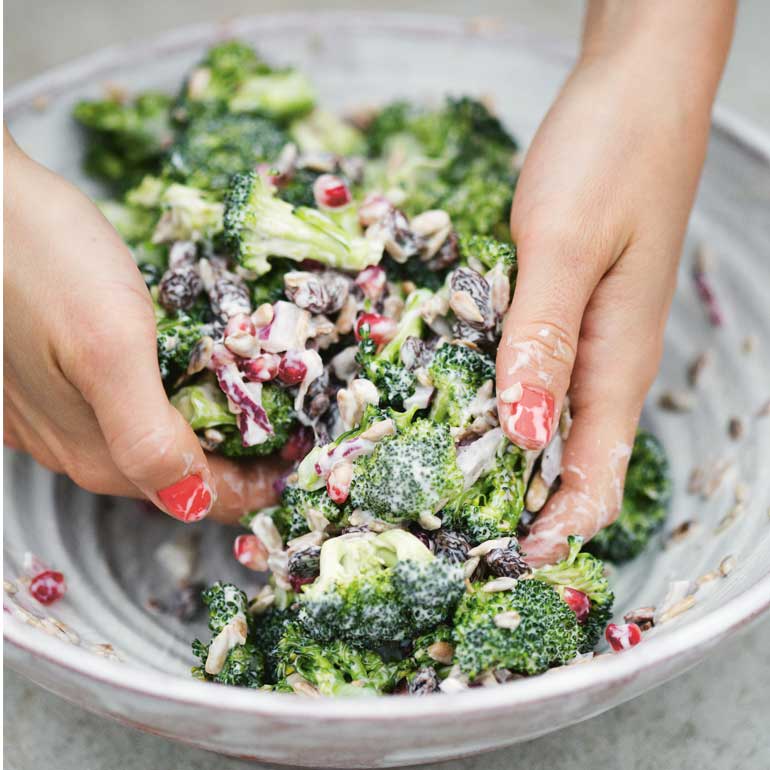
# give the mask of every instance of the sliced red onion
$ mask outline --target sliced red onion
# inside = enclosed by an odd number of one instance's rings
[[[264,442],[274,432],[267,415],[260,402],[262,387],[260,383],[246,383],[236,364],[230,363],[216,369],[216,374],[220,387],[228,398],[230,404],[239,410],[239,425],[245,446],[253,446]]]

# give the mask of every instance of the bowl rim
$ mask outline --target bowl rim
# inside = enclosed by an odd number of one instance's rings
[[[190,679],[141,666],[100,657],[87,650],[44,634],[5,612],[2,636],[18,651],[90,680],[94,684],[185,706],[211,708],[244,715],[324,721],[402,720],[406,717],[438,718],[457,717],[467,713],[503,711],[619,687],[697,648],[710,648],[770,609],[770,564],[765,576],[714,611],[664,635],[656,635],[622,655],[603,655],[589,664],[561,667],[548,673],[494,688],[473,688],[449,697],[407,698],[321,698],[321,709],[317,699],[300,698],[289,694],[249,691]],[[108,47],[49,70],[9,89],[3,102],[6,116],[30,106],[38,97],[48,97],[122,68],[139,57],[152,57],[233,36],[293,25],[307,29],[309,22],[354,28],[371,27],[390,32],[455,35],[467,38],[479,37],[497,42],[538,41],[546,51],[568,63],[574,56],[568,47],[503,19],[474,27],[472,20],[447,15],[375,12],[324,11],[264,14],[222,22],[209,22],[183,27],[147,40]],[[765,162],[770,163],[770,134],[731,110],[717,104],[712,126]],[[666,679],[680,672],[669,670]],[[687,668],[695,662],[688,658]]]

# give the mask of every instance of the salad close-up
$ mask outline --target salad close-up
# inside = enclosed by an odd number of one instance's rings
[[[537,567],[519,544],[560,482],[561,455],[571,422],[568,404],[544,451],[521,450],[505,437],[497,412],[497,399],[514,406],[525,396],[520,387],[495,393],[495,355],[518,271],[508,223],[517,175],[517,143],[485,100],[459,94],[431,104],[402,100],[340,116],[318,105],[312,84],[300,70],[273,67],[243,42],[227,41],[212,47],[176,94],[119,92],[78,104],[73,115],[87,135],[86,170],[111,191],[99,207],[130,247],[156,308],[158,364],[170,401],[191,425],[205,450],[244,462],[270,455],[285,466],[275,507],[245,512],[232,550],[238,563],[266,578],[252,597],[229,582],[215,582],[202,592],[212,638],[192,641],[194,677],[227,685],[310,695],[431,694],[514,680],[590,658],[602,639],[616,652],[638,644],[653,622],[652,615],[612,624],[614,595],[607,566],[633,560],[664,524],[671,485],[665,451],[654,435],[640,430],[633,446],[620,516],[589,542],[570,536],[567,558]]]

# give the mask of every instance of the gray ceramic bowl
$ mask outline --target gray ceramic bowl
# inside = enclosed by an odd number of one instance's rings
[[[615,575],[618,614],[643,604],[660,605],[672,580],[696,580],[733,554],[735,569],[698,590],[693,607],[651,632],[637,648],[506,685],[420,699],[317,700],[225,688],[191,680],[189,639],[200,630],[149,610],[146,603],[173,582],[155,553],[160,544],[180,538],[181,527],[135,503],[94,497],[40,468],[27,458],[9,453],[5,457],[5,578],[5,655],[11,665],[35,682],[88,709],[148,731],[219,752],[281,763],[341,767],[382,767],[452,758],[524,740],[594,715],[662,683],[698,662],[712,647],[770,606],[770,476],[770,418],[754,417],[770,395],[768,291],[770,275],[770,141],[720,113],[715,123],[709,155],[686,247],[680,284],[667,333],[666,355],[651,405],[663,388],[684,386],[688,362],[708,348],[714,360],[695,391],[695,407],[686,414],[670,414],[650,405],[644,418],[664,441],[673,458],[676,488],[667,534],[684,521],[697,522],[685,538],[662,545],[667,537]],[[80,144],[69,114],[76,99],[98,94],[105,80],[133,88],[174,88],[207,45],[224,34],[251,39],[272,60],[295,63],[314,76],[324,103],[339,109],[401,96],[432,100],[445,92],[493,95],[501,115],[525,142],[530,139],[570,64],[568,55],[522,31],[432,17],[321,14],[276,16],[187,30],[138,47],[105,51],[12,91],[6,102],[6,117],[20,144],[38,160],[94,192],[79,171]],[[48,611],[30,601],[23,588],[12,595],[24,552],[30,550],[65,572],[70,585],[66,598]],[[716,257],[712,275],[727,315],[721,329],[710,327],[694,291],[689,269],[697,242],[707,241]],[[200,579],[233,578],[248,586],[253,578],[228,559],[231,532],[203,524],[202,557],[197,568]],[[692,467],[717,461],[728,469],[708,499],[685,491]],[[735,414],[743,417],[746,432],[739,440],[728,439],[726,424]],[[736,485],[743,502],[735,508]]]

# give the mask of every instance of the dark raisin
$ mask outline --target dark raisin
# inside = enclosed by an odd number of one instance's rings
[[[459,564],[464,563],[467,559],[467,554],[471,546],[469,541],[463,534],[442,528],[437,531],[434,536],[434,551],[436,555],[454,564]]]
[[[217,278],[209,293],[212,309],[216,316],[225,320],[239,313],[250,314],[252,309],[249,290],[243,279],[231,272],[225,271],[217,277]]]
[[[174,616],[183,623],[189,623],[196,619],[202,611],[204,606],[201,597],[205,584],[194,582],[192,583],[184,583],[174,592],[164,606],[165,611]]]
[[[518,539],[522,539],[528,535],[537,514],[526,510],[523,510],[517,526],[516,535]]]
[[[434,547],[433,536],[427,531],[421,528],[418,524],[412,523],[409,528],[410,533],[422,542],[429,550],[433,551]]]
[[[391,209],[381,222],[381,225],[385,231],[386,242],[385,247],[387,251],[395,261],[402,264],[412,257],[417,256],[423,244],[423,240],[412,231],[407,218],[403,212],[397,209]]]
[[[408,694],[413,695],[421,696],[439,691],[439,678],[434,668],[429,666],[422,668],[410,679],[408,687]]]
[[[523,558],[517,545],[512,544],[505,548],[495,548],[491,550],[484,556],[484,560],[490,573],[498,577],[508,577],[517,578],[524,574],[529,573],[531,570]]]
[[[195,267],[191,265],[180,265],[182,266],[166,271],[159,284],[158,302],[168,311],[184,310],[191,308],[203,288],[201,279]]]
[[[458,239],[456,233],[452,231],[435,255],[426,263],[426,267],[432,271],[439,271],[447,268],[459,260],[459,255]]]
[[[320,557],[321,549],[316,546],[309,546],[294,553],[289,556],[288,567],[289,577],[293,587],[295,582],[301,585],[312,581],[320,574]]]

